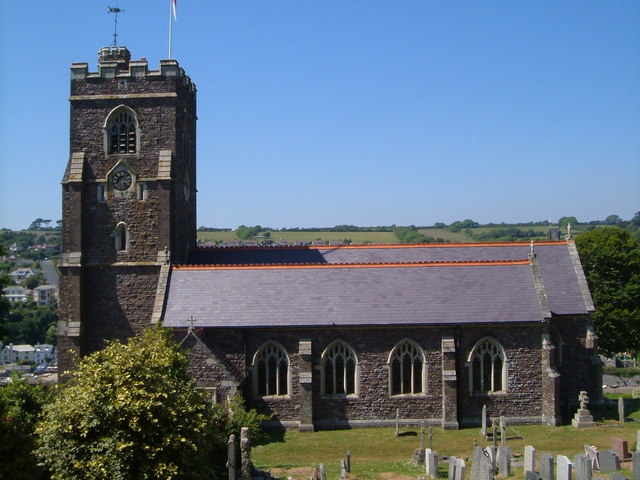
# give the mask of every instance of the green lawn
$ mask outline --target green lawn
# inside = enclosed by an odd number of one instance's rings
[[[252,448],[253,461],[260,469],[269,469],[275,476],[309,479],[315,466],[324,462],[328,478],[339,478],[339,461],[345,458],[347,448],[351,451],[351,479],[414,479],[424,474],[423,468],[415,466],[411,461],[413,453],[420,445],[420,428],[401,428],[401,436],[396,438],[394,428],[369,428],[308,433],[289,431],[284,434],[274,434],[270,443]],[[583,444],[596,445],[601,450],[610,449],[610,437],[619,437],[628,440],[631,450],[636,440],[637,431],[640,427],[640,400],[626,399],[627,423],[621,426],[614,418],[617,414],[617,407],[593,412],[599,426],[593,428],[577,430],[570,426],[551,427],[541,426],[517,426],[508,428],[509,436],[522,435],[522,439],[512,440],[508,442],[515,456],[523,455],[525,445],[533,445],[539,454],[546,452],[567,455],[571,460],[577,453],[583,453]],[[433,426],[433,448],[442,456],[454,456],[467,459],[472,455],[474,440],[481,446],[490,445],[479,434],[479,428],[445,431]],[[523,478],[523,470],[514,469],[512,478]],[[631,467],[627,466],[626,472],[630,479]],[[445,466],[441,464],[441,472],[444,477]]]

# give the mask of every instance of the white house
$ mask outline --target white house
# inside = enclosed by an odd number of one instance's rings
[[[33,290],[33,300],[39,305],[50,305],[53,301],[57,300],[58,290],[56,286],[52,285],[40,285]]]
[[[29,345],[16,345],[10,344],[4,346],[0,352],[0,363],[5,364],[23,362],[32,362],[38,364],[46,363],[54,360],[56,355],[55,348],[53,345],[44,344]]]
[[[9,274],[9,276],[14,283],[19,283],[23,281],[27,278],[36,274],[31,268],[18,268]]]
[[[13,302],[25,302],[31,298],[32,298],[32,291],[18,285],[10,286],[3,289],[3,295],[8,301]]]

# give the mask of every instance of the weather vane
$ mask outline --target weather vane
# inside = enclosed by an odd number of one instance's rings
[[[115,14],[114,23],[113,46],[113,47],[117,47],[117,33],[118,13],[124,12],[124,10],[117,7],[112,7],[108,6],[108,10],[109,9],[107,13],[113,13]]]

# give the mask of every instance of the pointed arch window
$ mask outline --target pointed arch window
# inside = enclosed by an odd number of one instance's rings
[[[138,147],[138,125],[137,118],[134,112],[128,107],[120,106],[113,110],[109,115],[104,127],[106,144],[105,147],[106,152],[110,154],[133,154],[137,153]]]
[[[329,346],[322,354],[322,363],[321,367],[322,375],[322,391],[324,395],[332,396],[353,395],[357,393],[358,361],[354,351],[348,344],[342,341],[336,341]]]
[[[390,368],[390,391],[391,395],[398,395],[421,394],[425,393],[425,358],[423,350],[414,342],[407,339],[397,344],[390,354],[388,363]]]
[[[470,371],[470,385],[472,393],[478,393],[482,394],[503,392],[506,391],[507,367],[506,358],[503,347],[495,340],[490,338],[486,338],[479,341],[472,350],[469,357]]]
[[[254,369],[254,390],[258,396],[284,396],[289,394],[289,359],[287,354],[283,347],[274,342],[269,342],[260,347],[254,357],[253,365]]]

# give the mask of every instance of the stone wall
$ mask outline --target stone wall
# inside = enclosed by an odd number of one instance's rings
[[[311,389],[313,424],[321,427],[394,424],[398,409],[402,419],[417,421],[425,419],[430,423],[439,424],[443,414],[443,383],[441,341],[443,336],[453,337],[456,342],[457,399],[458,419],[461,425],[480,425],[482,405],[486,405],[489,416],[505,416],[511,423],[541,423],[543,412],[542,334],[548,327],[542,324],[507,326],[469,326],[454,328],[420,327],[410,328],[381,328],[214,330],[202,330],[197,336],[213,351],[217,350],[240,371],[247,372],[247,378],[241,386],[249,406],[274,416],[274,420],[288,426],[296,425],[305,411],[299,373],[304,361],[298,351],[301,340],[309,340],[311,344],[312,382]],[[508,365],[508,384],[504,393],[478,395],[470,393],[467,358],[474,345],[484,337],[492,337],[504,347]],[[358,357],[359,381],[357,394],[335,398],[323,397],[321,389],[321,359],[323,351],[334,341],[339,339],[351,345]],[[267,341],[275,341],[283,347],[289,356],[291,367],[291,389],[288,396],[259,398],[254,393],[251,363],[257,350]],[[387,363],[392,349],[404,339],[412,340],[422,347],[426,357],[426,394],[390,396],[389,391],[389,370]],[[214,369],[201,358],[197,351],[192,356],[192,369],[201,385],[211,387],[228,376],[217,377]],[[585,320],[573,322],[575,328],[566,330],[565,335],[584,333]],[[574,353],[583,345],[583,340],[572,340]],[[578,385],[581,380],[569,383]]]

